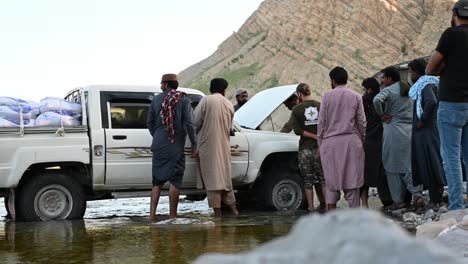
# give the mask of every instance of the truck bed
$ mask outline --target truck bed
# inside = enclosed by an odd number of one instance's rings
[[[57,127],[24,127],[24,134],[29,134],[48,133],[55,133],[61,128]],[[64,127],[64,132],[67,133],[77,133],[86,132],[88,131],[88,127],[84,125],[80,126],[68,127]],[[19,134],[20,132],[20,128],[16,127],[10,127],[4,128],[0,127],[0,135],[3,134]]]

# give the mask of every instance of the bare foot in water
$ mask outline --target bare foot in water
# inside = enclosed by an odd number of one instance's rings
[[[235,217],[239,216],[239,210],[238,212],[237,207],[235,203],[234,203],[231,205],[230,206],[233,216],[237,216]]]

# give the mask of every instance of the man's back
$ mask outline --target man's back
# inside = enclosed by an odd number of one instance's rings
[[[468,102],[468,68],[466,64],[468,61],[468,25],[461,25],[459,26],[449,28],[443,33],[436,49],[439,52],[444,56],[444,62],[446,66],[441,75],[440,82],[440,101],[457,102]]]
[[[205,96],[200,103],[200,107],[202,107],[203,115],[203,120],[201,128],[201,133],[200,144],[207,140],[209,140],[208,135],[212,133],[222,134],[229,138],[232,121],[234,113],[234,109],[231,103],[225,97],[220,94],[216,93],[216,94]]]
[[[400,95],[400,86],[399,82],[397,82],[385,88],[378,94],[374,97],[374,102],[378,101],[382,108],[382,104],[385,104],[384,113],[392,117],[392,122],[399,122],[411,124],[412,123],[413,107],[413,100],[409,97],[404,97]],[[376,107],[376,109],[380,108],[380,107]]]
[[[320,132],[323,138],[348,134],[357,134],[361,136],[365,134],[365,119],[361,96],[357,93],[344,86],[339,86],[325,93],[322,99],[320,121],[319,119]],[[323,116],[326,120],[321,120]],[[363,120],[358,120],[359,117]]]
[[[296,134],[300,135],[299,149],[309,148],[310,149],[316,147],[317,144],[315,139],[312,139],[302,136],[304,130],[313,134],[317,134],[318,114],[319,116],[320,102],[313,100],[306,100],[293,107],[292,112],[293,117],[294,115],[294,130]]]
[[[161,117],[162,103],[165,97],[171,91],[169,90],[155,96],[149,108],[147,124],[151,134],[153,135],[153,142],[152,149],[157,148],[163,147],[170,144],[169,137],[167,132],[163,125],[162,119]],[[174,139],[176,143],[182,147],[184,146],[187,133],[185,126],[185,122],[189,121],[191,124],[191,120],[185,120],[193,117],[187,115],[191,115],[191,111],[189,111],[191,107],[189,99],[185,96],[182,96],[175,110],[175,114],[173,119],[174,133]]]

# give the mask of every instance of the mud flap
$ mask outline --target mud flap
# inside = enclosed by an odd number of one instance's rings
[[[10,189],[10,191],[8,197],[8,210],[10,213],[11,220],[15,221],[16,219],[15,202],[15,193],[14,189]]]

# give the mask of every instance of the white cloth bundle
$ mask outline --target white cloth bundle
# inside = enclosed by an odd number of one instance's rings
[[[55,112],[64,115],[73,116],[80,115],[82,111],[82,107],[81,104],[77,103],[68,102],[61,98],[51,97],[47,97],[40,100],[40,113],[53,112]]]
[[[35,121],[37,127],[44,126],[61,127],[62,125],[65,126],[78,126],[82,124],[78,118],[67,115],[61,115],[57,113],[49,111],[41,114],[37,117],[36,122]]]
[[[13,120],[3,119],[5,118],[0,118],[0,127],[20,127],[20,123],[19,121],[17,122]],[[34,127],[35,125],[35,121],[34,119],[28,120],[29,119],[25,119],[23,120],[24,124],[24,127]]]

